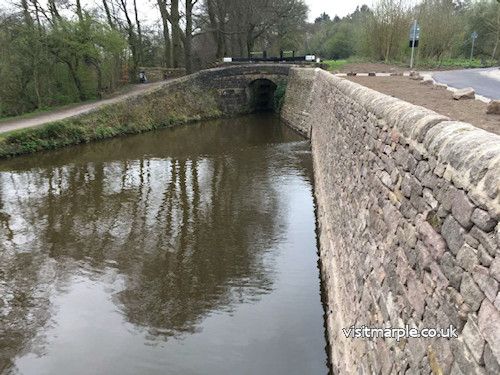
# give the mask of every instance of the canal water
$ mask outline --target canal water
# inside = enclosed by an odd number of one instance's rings
[[[260,114],[238,118],[211,121],[28,156],[0,162],[0,374],[183,374],[326,374],[327,370],[312,191],[312,166],[308,143],[271,115]]]

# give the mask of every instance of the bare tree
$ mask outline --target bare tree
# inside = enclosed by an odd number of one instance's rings
[[[164,56],[165,64],[168,68],[172,66],[172,51],[170,35],[169,26],[170,19],[170,15],[168,9],[167,0],[156,0],[159,8],[162,21],[163,32],[164,42]]]

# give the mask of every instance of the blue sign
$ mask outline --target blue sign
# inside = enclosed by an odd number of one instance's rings
[[[472,31],[471,38],[474,40],[478,38],[478,33],[474,31],[473,33]]]

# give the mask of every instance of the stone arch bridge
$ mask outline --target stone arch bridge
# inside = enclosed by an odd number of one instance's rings
[[[209,90],[215,90],[219,107],[225,114],[234,114],[270,110],[272,109],[274,94],[277,87],[287,82],[290,69],[293,65],[283,64],[248,64],[222,67],[204,70],[195,74],[198,85]]]

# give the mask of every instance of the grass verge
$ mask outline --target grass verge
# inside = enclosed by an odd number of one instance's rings
[[[214,93],[199,88],[195,87],[169,88],[168,94],[161,90],[139,97],[130,98],[123,101],[105,106],[80,116],[51,123],[41,126],[5,133],[0,136],[0,158],[4,158],[38,151],[51,149],[108,138],[120,135],[139,133],[155,129],[172,126],[198,120],[220,117],[221,113],[217,105]]]
[[[342,67],[348,63],[348,60],[323,60],[322,63],[326,65],[328,71],[340,70]]]

